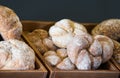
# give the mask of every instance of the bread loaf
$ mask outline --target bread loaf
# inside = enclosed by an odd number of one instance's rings
[[[110,19],[103,21],[99,24],[96,26],[95,27],[94,29],[93,27],[92,34],[95,35],[105,35],[115,40],[119,40],[120,36],[120,19]]]
[[[71,62],[69,58],[68,57],[64,59],[63,60],[63,61],[59,63],[56,67],[59,69],[64,70],[74,70],[75,69],[75,65]]]
[[[13,10],[9,8],[4,6],[0,6],[0,33],[4,40],[13,39],[21,39],[22,29],[22,25],[19,19],[19,18]]]
[[[74,22],[68,19],[63,19],[57,22],[52,26],[50,27],[49,32],[49,33],[52,38],[53,43],[58,47],[62,48],[66,48],[68,44],[74,36],[75,35],[77,35],[83,32],[87,32],[86,28],[81,24]]]
[[[0,70],[33,70],[35,67],[35,55],[33,50],[25,43],[21,41],[13,39],[10,39],[6,41],[1,41],[0,44]]]
[[[43,44],[43,40],[48,37],[48,34],[46,30],[41,29],[37,29],[35,30],[34,30],[31,32],[27,34],[27,36],[29,39],[42,54],[44,54],[47,50],[48,52],[48,48],[44,45],[45,41]]]

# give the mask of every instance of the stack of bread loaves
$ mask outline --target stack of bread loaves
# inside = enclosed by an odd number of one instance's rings
[[[56,64],[57,68],[66,70],[70,70],[75,68],[75,67],[79,70],[85,70],[96,69],[103,63],[104,63],[110,59],[113,53],[113,51],[114,45],[112,40],[106,36],[100,35],[92,36],[88,33],[86,29],[83,25],[72,21],[67,19],[64,19],[59,21],[49,29],[49,33],[52,38],[53,43],[60,48],[66,48],[68,57],[67,57],[60,61]],[[47,57],[46,55],[45,58]]]
[[[41,48],[41,45],[44,45],[44,47],[42,46],[42,48],[47,48],[46,49],[46,52],[42,52],[45,59],[45,60],[53,66],[55,66],[59,69],[66,70],[73,70],[76,68],[79,70],[87,70],[96,69],[103,63],[107,62],[111,57],[113,53],[114,45],[113,41],[108,37],[103,35],[97,35],[93,36],[88,33],[86,28],[83,25],[76,22],[72,21],[68,19],[62,19],[54,24],[54,25],[50,27],[49,31],[50,32],[45,34],[49,34],[49,37],[44,38],[40,38],[41,37],[37,35],[31,35],[35,33],[35,31],[41,30],[43,29],[37,29],[32,32],[28,34],[30,41],[32,41],[36,46],[38,48]],[[39,47],[38,46],[39,43],[40,43]],[[39,39],[41,40],[39,41],[38,39]],[[43,31],[45,31],[44,29]],[[38,38],[36,37],[40,37]]]
[[[20,42],[22,31],[22,25],[18,17],[14,12],[14,11],[9,8],[4,6],[0,6],[0,33],[4,41],[1,41],[0,44],[0,70],[26,70],[33,69],[36,67],[34,66],[35,60],[35,56],[34,52],[25,42],[21,41]]]

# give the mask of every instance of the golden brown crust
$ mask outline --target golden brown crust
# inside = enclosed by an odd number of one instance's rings
[[[56,51],[58,56],[62,59],[66,58],[67,56],[67,50],[65,49],[57,49]]]
[[[114,49],[113,52],[114,50],[113,54],[113,58],[119,63],[120,63],[120,43],[114,40],[113,41],[114,45]]]
[[[92,34],[95,35],[105,35],[113,39],[118,40],[120,37],[120,19],[109,19],[107,20],[106,20],[97,25],[92,31]]]
[[[44,43],[43,40],[48,37],[48,34],[46,30],[41,29],[37,29],[33,31],[27,34],[27,35],[29,39],[35,46],[42,54],[46,52],[47,50],[48,52],[48,49]]]
[[[13,39],[20,39],[22,32],[22,25],[19,19],[19,18],[13,10],[9,8],[4,6],[0,6],[0,32],[4,40]]]

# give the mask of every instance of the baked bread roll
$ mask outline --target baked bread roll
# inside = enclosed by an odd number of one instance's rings
[[[87,50],[84,49],[80,51],[75,61],[75,64],[78,70],[90,70],[91,68],[91,62],[89,54]]]
[[[76,65],[77,69],[81,70],[85,70],[96,69],[103,63],[107,62],[112,56],[114,47],[114,45],[111,39],[106,36],[102,35],[97,35],[93,37],[93,41],[92,44],[88,44],[90,43],[86,40],[88,39],[82,39],[85,37],[78,35],[77,34],[67,46],[67,52],[68,56],[70,59],[72,63]]]
[[[21,39],[22,29],[22,25],[19,19],[19,18],[12,9],[9,8],[4,6],[0,6],[0,33],[4,40],[13,39]]]
[[[103,61],[102,62],[104,63],[109,60],[112,56],[113,54],[114,44],[112,40],[112,39],[109,38],[109,37],[102,35],[96,35],[94,38],[98,40],[102,46],[102,57]],[[96,44],[96,46],[97,46],[97,45]]]
[[[1,41],[0,44],[0,70],[33,70],[35,67],[34,62],[35,64],[35,55],[33,50],[25,43],[21,41],[13,39],[9,39],[11,40]]]
[[[79,34],[83,32],[87,32],[86,28],[81,24],[74,22],[68,19],[63,19],[55,23],[55,25],[51,26],[49,30],[49,33],[52,38],[53,43],[58,47],[62,48],[66,48],[68,44],[74,36],[75,35]]]
[[[63,61],[59,63],[56,67],[59,69],[64,70],[74,70],[75,69],[75,65],[72,63],[68,57],[67,56],[64,60],[63,58]]]
[[[49,37],[50,38],[45,38],[43,39],[43,43],[45,46],[45,48],[46,46],[48,50],[53,50],[54,52],[57,48],[54,44],[51,38]]]
[[[57,55],[55,51],[46,51],[48,52],[44,53],[44,57],[45,59],[50,65],[55,66],[59,63],[61,62],[61,58]]]
[[[89,45],[88,41],[83,37],[82,37],[78,35],[74,36],[74,37],[71,41],[67,46],[67,52],[68,56],[72,62],[73,63],[75,64],[76,60],[78,55],[81,50],[87,48]]]
[[[63,58],[67,57],[67,50],[65,49],[57,49],[56,51],[58,56],[62,59],[65,59]]]
[[[46,30],[42,29],[36,29],[34,30],[30,33],[27,35],[34,35],[32,36],[36,35],[41,39],[43,40],[44,39],[48,37],[48,32]]]
[[[120,37],[120,19],[110,19],[106,20],[97,25],[94,29],[93,27],[92,34],[95,35],[105,35],[115,40],[118,40]]]
[[[42,54],[44,54],[47,50],[48,52],[48,48],[47,48],[45,44],[44,46],[45,40],[44,39],[48,37],[48,32],[46,30],[40,29],[36,29],[31,32],[27,34],[27,36],[29,39],[41,53]],[[44,41],[44,42],[43,43],[43,41]],[[47,42],[47,41],[46,40],[46,42]]]
[[[93,43],[91,45],[89,49],[89,51],[93,56],[97,56],[102,55],[102,46],[98,40],[96,38]]]

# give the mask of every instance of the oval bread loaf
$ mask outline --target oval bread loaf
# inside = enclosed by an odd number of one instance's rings
[[[9,8],[4,6],[0,6],[0,33],[4,40],[13,39],[21,39],[22,29],[22,25],[19,19],[19,18],[13,10]]]
[[[0,70],[33,70],[35,67],[35,56],[34,52],[27,44],[22,41],[17,40],[13,39],[9,39],[11,40],[1,41],[0,44]]]
[[[96,26],[95,27],[94,29],[93,27],[92,34],[95,35],[105,35],[115,40],[118,40],[120,37],[120,19],[110,19],[103,21],[99,24]]]

